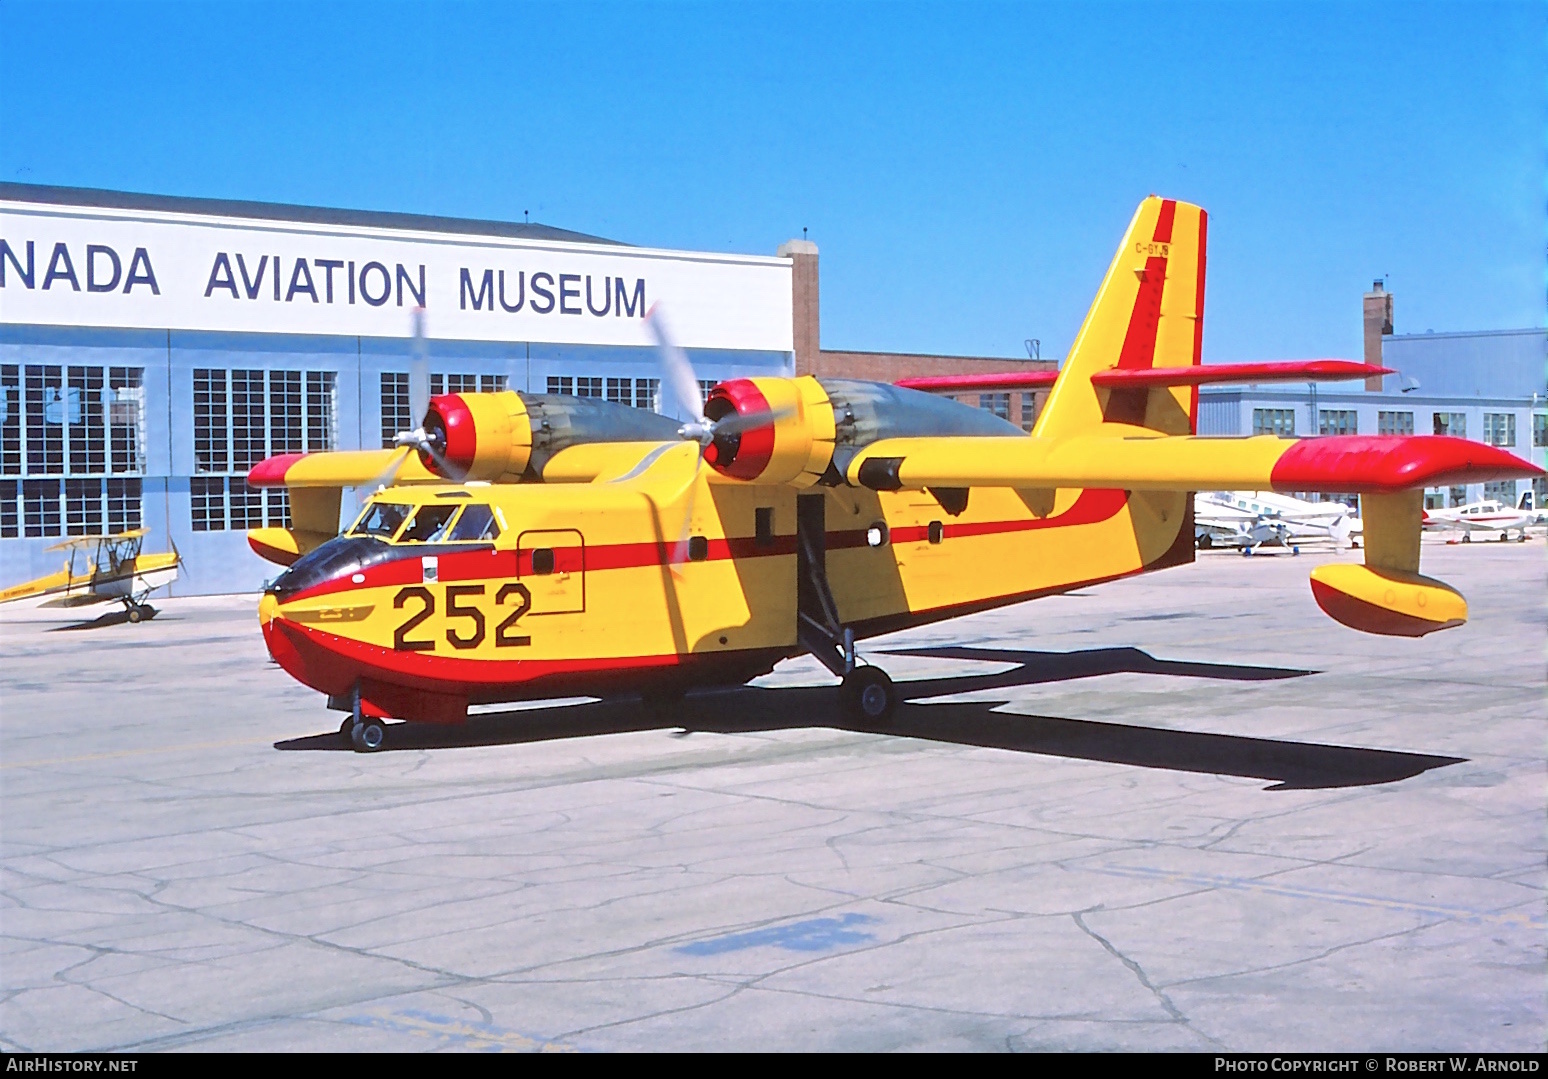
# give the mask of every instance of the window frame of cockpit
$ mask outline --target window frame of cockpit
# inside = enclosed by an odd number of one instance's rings
[[[394,546],[424,545],[427,541],[402,539],[404,534],[422,510],[430,506],[446,506],[431,500],[405,502],[382,499],[369,499],[350,527],[341,534],[374,536]],[[499,508],[488,502],[479,501],[454,502],[448,507],[454,511],[442,527],[442,538],[429,542],[435,546],[454,544],[494,544],[507,529]],[[377,505],[389,505],[403,507],[406,511],[402,520],[390,535],[374,532],[360,532],[356,531]],[[469,508],[480,507],[489,511],[489,518],[485,522],[478,537],[463,539],[452,538]],[[492,526],[497,530],[494,536],[488,535]],[[453,497],[469,497],[464,494]]]

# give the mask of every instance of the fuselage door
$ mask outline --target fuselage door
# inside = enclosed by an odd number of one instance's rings
[[[527,530],[519,535],[517,547],[517,577],[531,594],[531,615],[582,613],[585,609],[585,545],[581,532],[573,529]]]

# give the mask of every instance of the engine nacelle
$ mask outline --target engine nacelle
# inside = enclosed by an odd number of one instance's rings
[[[492,393],[447,394],[432,398],[423,425],[427,438],[439,446],[447,464],[463,479],[493,482],[515,482],[525,473],[530,457],[532,433],[523,396],[514,390]],[[430,453],[420,450],[420,460],[427,469],[441,475],[447,473]]]
[[[826,472],[832,459],[835,429],[833,408],[821,384],[814,377],[806,376],[794,379],[772,377],[733,379],[714,386],[705,403],[705,416],[714,421],[735,414],[747,415],[770,411],[778,415],[774,423],[734,434],[717,436],[704,450],[704,460],[721,474],[750,482],[791,484],[798,487],[810,487]]]
[[[943,436],[974,437],[1020,436],[1025,432],[989,412],[928,393],[883,383],[804,376],[793,379],[777,378],[738,379],[719,384],[711,392],[705,406],[705,416],[716,421],[734,412],[746,415],[769,410],[781,416],[772,424],[717,438],[705,450],[705,460],[721,474],[748,481],[809,486],[820,479],[839,485],[853,456],[866,446],[885,438]]]
[[[527,394],[515,390],[492,393],[449,394],[433,398],[423,424],[427,437],[439,446],[449,467],[462,479],[504,483],[540,477],[547,462],[563,449],[582,444],[625,442],[658,442],[676,439],[678,422],[644,410],[592,398]],[[431,455],[421,450],[420,459],[427,469],[440,475],[447,475]]]

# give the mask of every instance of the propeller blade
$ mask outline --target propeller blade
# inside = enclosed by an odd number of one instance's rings
[[[425,326],[425,310],[421,307],[415,307],[412,314],[412,337],[409,373],[409,391],[411,419],[423,421],[428,409],[430,393],[430,371]]]
[[[368,495],[378,490],[391,486],[397,474],[407,460],[412,450],[410,445],[401,443],[404,438],[404,434],[400,434],[395,441],[400,443],[398,452],[390,459],[387,467],[374,479],[367,485],[358,489]]]
[[[645,321],[657,345],[661,366],[663,397],[663,412],[690,421],[703,421],[704,399],[698,379],[686,354],[675,344],[667,326],[659,300],[646,312]]]
[[[737,435],[753,429],[773,425],[795,413],[795,408],[785,408],[777,410],[767,409],[751,413],[733,413],[711,423],[711,431],[715,437]]]

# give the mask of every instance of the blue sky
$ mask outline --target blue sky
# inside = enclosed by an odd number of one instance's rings
[[[1135,204],[1150,191],[1203,204],[1211,213],[1205,359],[1360,357],[1360,294],[1386,274],[1400,333],[1543,325],[1548,26],[1543,3],[853,4],[79,3],[0,0],[0,180],[463,216],[533,220],[649,246],[765,253],[806,227],[821,249],[823,346],[1017,357],[1030,336],[1055,358],[1066,350]]]

